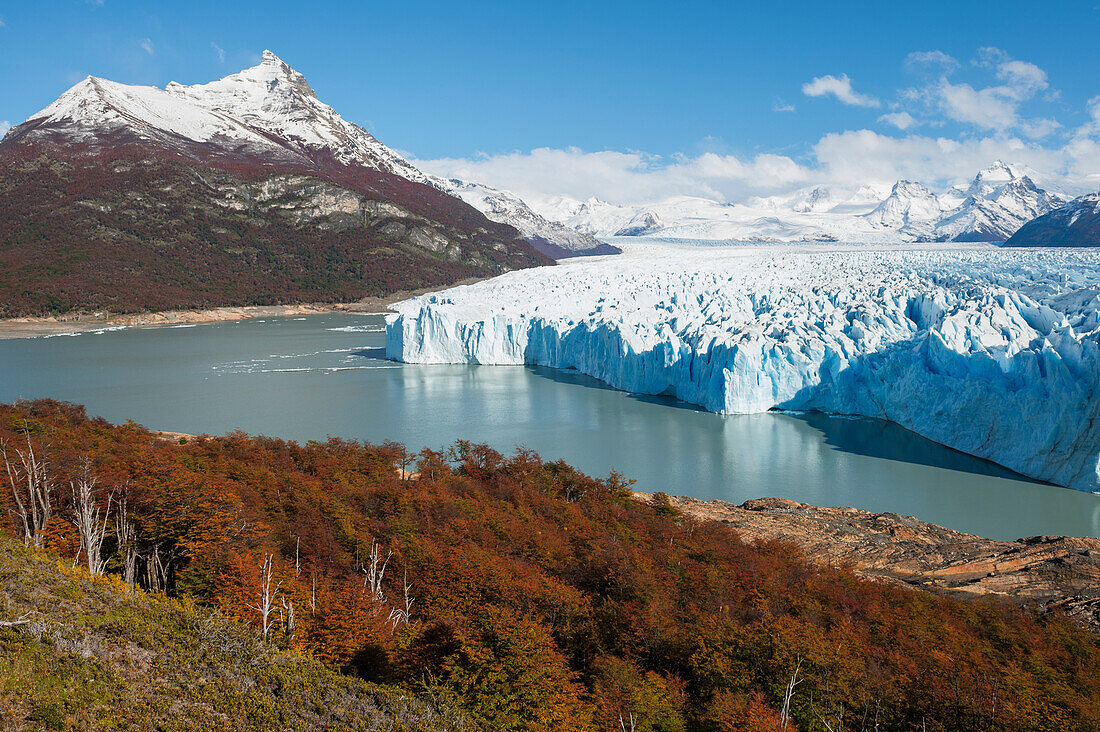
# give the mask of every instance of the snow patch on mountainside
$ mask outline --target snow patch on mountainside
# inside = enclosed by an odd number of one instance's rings
[[[540,240],[547,242],[563,252],[550,250],[542,253],[558,258],[563,254],[614,253],[619,251],[601,242],[594,237],[556,222],[550,221],[531,210],[524,201],[510,192],[498,190],[484,185],[458,179],[443,179],[432,176],[432,184],[450,194],[458,197],[484,214],[491,220],[512,225],[541,251]]]
[[[908,246],[676,246],[643,241],[626,247],[623,255],[524,271],[402,302],[387,322],[387,355],[414,363],[534,364],[576,369],[630,392],[672,395],[718,413],[752,413],[774,409],[808,409],[889,419],[933,440],[1047,481],[1092,491],[1100,484],[1100,253],[1003,249],[983,244]]]

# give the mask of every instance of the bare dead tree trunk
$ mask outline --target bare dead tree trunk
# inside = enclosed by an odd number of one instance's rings
[[[152,543],[146,555],[146,573],[147,589],[151,592],[168,591],[168,576],[172,560],[172,551],[163,557],[159,543]]]
[[[295,613],[293,601],[288,601],[284,598],[281,598],[282,607],[285,612],[284,635],[289,641],[293,642],[295,638],[296,630]]]
[[[624,719],[621,713],[619,717],[620,728],[621,732],[635,732],[636,722],[635,718],[632,712],[628,712],[628,718]]]
[[[46,532],[53,510],[52,504],[54,485],[49,473],[47,458],[44,449],[41,456],[37,455],[28,431],[26,451],[14,449],[17,461],[10,460],[6,443],[0,443],[0,455],[4,462],[15,505],[14,513],[20,520],[23,528],[25,546],[33,546],[39,549],[43,546]]]
[[[20,617],[14,620],[6,621],[0,621],[0,627],[13,627],[31,623],[34,619],[32,616],[37,614],[37,611],[31,611],[21,615]]]
[[[137,578],[137,566],[139,555],[137,544],[137,528],[129,513],[129,487],[125,485],[118,490],[117,495],[115,514],[115,533],[122,570],[122,577],[125,582],[132,587],[135,583]]]
[[[70,482],[74,506],[74,523],[80,537],[80,548],[77,553],[84,552],[89,572],[94,576],[102,575],[106,566],[106,560],[102,555],[102,547],[108,532],[113,495],[109,492],[105,508],[101,508],[96,499],[96,478],[91,472],[90,459],[84,458],[81,462],[81,475],[75,483]]]
[[[374,602],[380,604],[384,602],[385,598],[382,585],[388,562],[392,556],[392,551],[388,552],[384,560],[381,555],[381,547],[376,541],[372,539],[369,564],[363,570],[365,574],[364,585],[369,595]]]
[[[261,585],[259,598],[257,604],[248,606],[261,615],[263,638],[268,639],[272,623],[271,618],[274,601],[282,582],[274,581],[274,573],[273,554],[264,554],[264,559],[261,565]]]
[[[785,730],[790,723],[791,715],[791,704],[796,688],[805,679],[800,674],[800,672],[803,660],[800,654],[797,658],[797,664],[795,669],[785,688],[784,699],[780,717],[781,729]]]
[[[408,582],[406,569],[403,579],[403,606],[391,608],[389,619],[392,625],[391,631],[395,631],[400,625],[409,623],[411,616],[411,609],[415,599],[411,594],[412,585]]]
[[[315,575],[311,575],[311,587],[310,606],[310,610],[311,614],[315,614],[317,605],[316,600],[316,579]]]
[[[159,547],[154,543],[149,548],[144,557],[145,561],[146,589],[150,592],[156,592],[160,590],[159,581],[160,574],[156,567],[159,565]]]
[[[835,732],[838,730],[842,729],[840,719],[838,719],[838,725],[835,729],[828,720],[823,712],[819,711],[813,702],[813,698],[811,693],[810,700],[810,707],[815,716],[825,728],[827,732]]]

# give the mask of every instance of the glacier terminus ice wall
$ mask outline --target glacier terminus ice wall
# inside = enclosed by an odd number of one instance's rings
[[[1005,250],[991,245],[938,244],[893,246],[795,245],[722,246],[644,242],[627,246],[623,255],[510,273],[494,279],[403,301],[387,319],[387,356],[412,363],[534,364],[581,371],[620,389],[643,394],[667,394],[718,413],[755,413],[773,409],[808,410],[887,419],[940,443],[999,463],[1028,476],[1079,489],[1100,490],[1100,252],[1074,249]]]

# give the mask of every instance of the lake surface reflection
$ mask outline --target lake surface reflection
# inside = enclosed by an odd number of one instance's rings
[[[993,464],[943,447],[887,422],[812,414],[717,415],[668,399],[624,394],[582,374],[530,367],[420,366],[385,361],[382,316],[327,315],[130,330],[0,342],[0,400],[49,397],[86,404],[90,413],[118,422],[131,418],[153,429],[216,434],[237,430],[303,441],[335,436],[371,441],[398,440],[412,447],[441,447],[459,437],[489,444],[505,452],[520,444],[550,459],[562,458],[593,475],[605,476],[612,468],[637,481],[637,489],[736,502],[763,496],[778,496],[821,505],[845,505],[912,515],[946,526],[1004,540],[1037,534],[1100,535],[1100,496],[1029,481]]]

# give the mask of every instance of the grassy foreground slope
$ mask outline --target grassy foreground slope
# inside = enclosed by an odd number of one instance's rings
[[[139,567],[160,566],[168,592],[256,626],[264,621],[257,610],[268,571],[277,607],[297,608],[294,628],[277,615],[269,630],[278,644],[362,680],[448,700],[476,722],[501,730],[679,732],[743,730],[1094,730],[1100,727],[1100,639],[1053,614],[1043,617],[1004,602],[955,599],[858,577],[844,568],[817,565],[793,545],[770,541],[748,543],[723,524],[692,519],[664,498],[641,504],[618,475],[601,481],[522,449],[510,456],[462,441],[445,450],[409,455],[400,444],[366,445],[336,439],[303,444],[241,434],[170,442],[134,424],[112,425],[72,405],[46,401],[0,407],[0,440],[47,449],[57,485],[66,487],[89,458],[103,507],[109,488],[128,498]],[[314,665],[270,681],[278,662],[252,667],[228,654],[200,660],[189,674],[216,679],[256,676],[282,715],[308,715],[331,707],[294,688],[329,689]],[[59,490],[57,514],[44,543],[65,558],[77,555],[69,505]],[[114,622],[123,649],[148,613]],[[19,686],[51,677],[46,661],[23,682],[3,683],[9,698],[20,698]],[[66,612],[92,617],[95,598],[77,597]],[[108,573],[119,573],[117,537],[107,538]],[[0,606],[6,619],[25,611],[25,605]],[[10,517],[10,498],[0,490],[0,515]],[[156,637],[140,646],[155,651],[163,645]],[[155,669],[136,678],[160,678]]]
[[[72,729],[207,730],[269,729],[274,730],[365,730],[474,729],[453,715],[396,690],[388,690],[330,670],[313,660],[263,642],[254,630],[185,599],[173,599],[132,589],[114,577],[95,578],[52,555],[26,548],[0,535],[0,622],[29,621],[0,629],[0,730]]]

